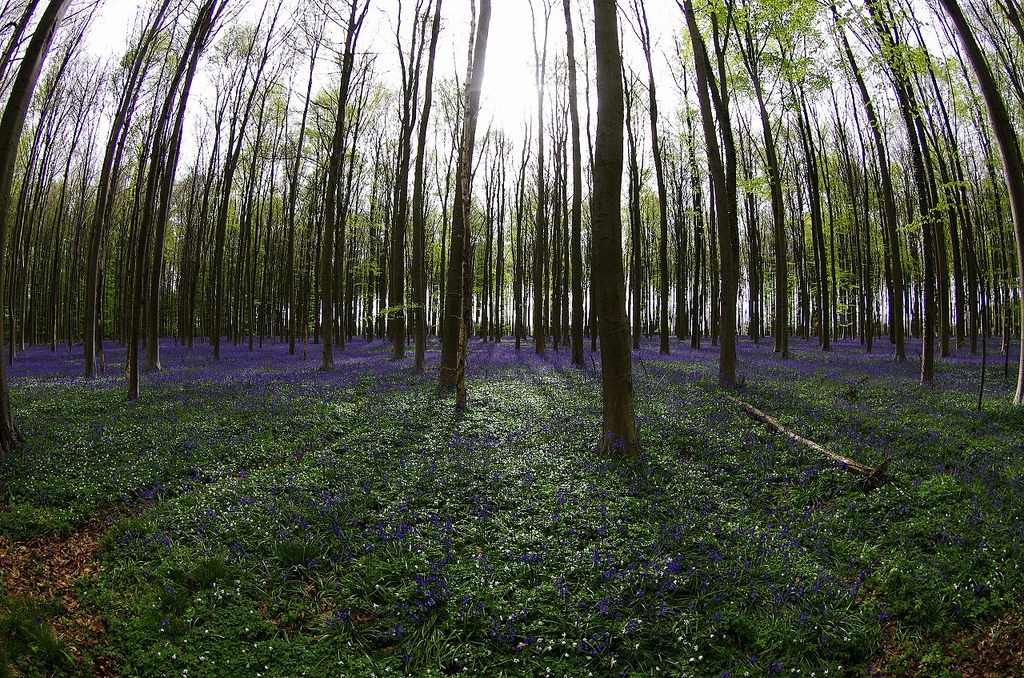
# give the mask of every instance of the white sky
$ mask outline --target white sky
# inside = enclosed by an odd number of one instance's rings
[[[513,134],[522,129],[524,119],[532,118],[536,109],[531,15],[528,0],[493,0],[481,113],[481,130],[491,123]],[[435,79],[451,76],[457,68],[460,80],[464,75],[469,25],[469,0],[444,0]],[[125,52],[128,35],[138,9],[147,0],[105,0],[88,36],[89,47],[94,53],[118,58]],[[373,50],[380,54],[378,71],[385,71],[384,64],[395,63],[395,44],[391,19],[398,9],[398,0],[374,0],[360,42],[360,50]],[[682,18],[673,0],[646,0],[658,61],[663,62],[662,53],[672,50],[669,34],[682,28]],[[554,60],[564,54],[565,32],[561,0],[554,0],[550,28],[548,79],[552,77]],[[573,0],[577,59],[582,69],[584,45],[579,12],[581,5],[589,23],[592,10],[590,0]],[[664,64],[659,62],[661,96],[675,96]],[[255,21],[264,0],[243,0],[246,6],[242,16]],[[635,52],[631,47],[635,40],[630,27],[623,22],[626,53]],[[620,2],[620,12],[628,12],[628,2]],[[415,0],[405,0],[407,14]],[[534,0],[538,6],[538,21],[543,0]],[[634,60],[635,67],[643,72],[642,62]],[[581,108],[584,83],[580,80]],[[588,34],[592,34],[592,25],[586,25]]]

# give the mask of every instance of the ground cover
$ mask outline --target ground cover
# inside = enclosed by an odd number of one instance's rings
[[[566,351],[538,356],[507,344],[470,344],[470,411],[457,415],[448,398],[435,394],[436,350],[429,352],[427,375],[416,375],[408,362],[391,362],[382,343],[357,341],[339,356],[334,373],[318,373],[315,361],[287,355],[286,345],[266,343],[251,354],[244,346],[225,346],[223,360],[214,362],[207,347],[164,346],[164,371],[146,377],[142,401],[127,402],[119,369],[85,382],[79,375],[82,356],[33,348],[20,355],[11,373],[16,418],[27,438],[26,446],[0,463],[0,630],[7,661],[0,664],[31,675],[51,672],[150,675],[968,675],[978,668],[1021,669],[1021,591],[1024,590],[1024,415],[1011,406],[1000,363],[990,366],[987,399],[981,412],[975,411],[979,359],[962,352],[940,363],[934,388],[916,386],[918,365],[892,363],[886,350],[867,355],[852,341],[822,355],[811,343],[794,341],[793,359],[780,361],[768,345],[740,342],[740,396],[803,435],[867,465],[892,457],[889,483],[868,491],[854,476],[814,453],[777,436],[727,401],[715,381],[717,349],[673,345],[673,354],[659,357],[655,343],[634,354],[643,456],[636,462],[617,462],[592,453],[600,417],[598,374],[570,368]],[[33,575],[31,550],[64,538],[72,552],[84,552],[68,592],[26,583]],[[96,549],[72,550],[102,522],[104,536]],[[79,614],[92,633],[75,633],[68,618]],[[122,361],[123,351],[108,346],[107,365]],[[37,561],[35,577],[52,575]]]

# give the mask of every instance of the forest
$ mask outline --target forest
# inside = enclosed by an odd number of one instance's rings
[[[1024,675],[1024,348],[1021,302],[1024,236],[1024,8],[1015,0],[53,0],[0,1],[0,676],[80,676],[990,676]]]

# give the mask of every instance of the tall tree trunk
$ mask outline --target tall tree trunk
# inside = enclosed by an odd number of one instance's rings
[[[533,24],[533,41],[535,61],[535,83],[537,91],[537,142],[538,150],[537,173],[537,201],[533,255],[533,330],[535,342],[535,353],[539,355],[545,351],[547,337],[546,332],[546,283],[545,269],[548,258],[547,207],[547,188],[545,180],[545,95],[548,36],[548,31],[551,8],[551,0],[543,0],[544,22],[543,48],[537,46],[537,32],[535,9],[531,0],[530,7]]]
[[[642,249],[643,238],[641,233],[642,227],[640,204],[640,195],[641,187],[637,145],[634,131],[633,108],[634,99],[633,82],[624,89],[625,123],[628,159],[627,163],[628,183],[627,195],[628,199],[629,231],[628,239],[630,247],[629,254],[629,296],[631,323],[631,344],[633,349],[639,349],[643,331],[642,322],[642,294],[644,287],[643,279],[644,259]]]
[[[737,276],[735,235],[738,227],[737,208],[737,167],[735,146],[729,114],[729,103],[725,70],[725,53],[718,39],[717,22],[712,15],[718,71],[717,82],[712,74],[711,63],[703,37],[700,32],[690,0],[683,0],[681,6],[685,15],[694,52],[695,69],[698,83],[697,90],[713,187],[719,258],[720,300],[712,299],[712,305],[720,305],[719,326],[720,351],[719,368],[719,380],[730,387],[736,383],[736,315],[738,282]],[[718,145],[720,132],[723,146]],[[712,97],[716,107],[712,112]]]
[[[310,47],[310,62],[306,90],[295,149],[295,156],[289,172],[288,195],[288,202],[286,215],[287,247],[285,281],[285,296],[289,355],[294,355],[297,329],[297,316],[295,288],[295,220],[297,208],[299,180],[302,166],[303,151],[315,71],[316,63],[323,37],[324,24],[318,23]]]
[[[360,0],[350,0],[339,88],[338,108],[331,142],[324,202],[325,211],[321,249],[320,284],[322,351],[320,370],[332,370],[334,363],[335,324],[334,306],[335,302],[335,236],[338,211],[338,197],[343,161],[347,103],[355,57],[355,50],[362,25],[369,8],[370,0],[365,0],[360,10]]]
[[[442,0],[436,0],[432,22],[431,35],[424,86],[424,98],[419,124],[414,175],[413,198],[413,243],[412,284],[413,302],[412,317],[415,336],[415,346],[414,369],[421,373],[425,368],[426,330],[426,274],[425,265],[426,241],[425,228],[426,224],[424,167],[426,155],[426,141],[433,96],[433,81],[435,58],[440,28],[440,15]]]
[[[773,242],[775,269],[775,315],[773,326],[775,342],[774,351],[784,358],[789,357],[788,334],[789,318],[788,261],[785,231],[785,210],[782,181],[782,173],[773,126],[768,112],[760,76],[760,70],[753,42],[753,35],[750,23],[744,25],[743,61],[751,81],[758,106],[758,112],[761,123],[766,169],[768,174],[773,224]]]
[[[822,351],[831,351],[831,323],[828,263],[821,208],[820,176],[818,162],[818,152],[815,145],[810,116],[806,104],[806,97],[801,87],[799,95],[801,106],[798,118],[801,139],[806,165],[806,178],[808,190],[808,200],[816,276],[818,329],[819,345]]]
[[[397,11],[399,24],[395,31],[400,65],[402,106],[393,199],[390,274],[388,304],[389,310],[388,317],[393,360],[404,358],[407,333],[405,296],[406,266],[405,257],[409,215],[409,176],[412,157],[412,135],[416,126],[418,95],[427,18],[430,8],[429,3],[424,14],[420,15],[420,2],[416,3],[408,55],[403,54],[401,42],[401,22],[402,7],[399,1]]]
[[[221,184],[221,194],[216,218],[214,241],[214,259],[212,272],[213,288],[212,328],[210,334],[214,359],[219,360],[223,332],[222,322],[224,313],[227,282],[224,271],[224,253],[226,242],[226,231],[234,179],[256,97],[260,90],[262,75],[270,55],[271,40],[281,7],[279,4],[266,31],[261,52],[256,57],[258,62],[253,74],[253,83],[239,109],[233,110]],[[255,46],[261,32],[257,30],[252,33],[245,56],[240,83],[245,81],[245,77],[249,74]],[[259,26],[264,22],[261,14]],[[231,321],[231,308],[227,307]],[[228,333],[234,329],[229,324]],[[235,103],[242,102],[240,97]]]
[[[570,126],[572,163],[572,189],[573,193],[571,211],[571,292],[572,298],[571,321],[571,363],[578,367],[584,367],[584,312],[582,238],[582,168],[580,138],[580,126],[574,37],[569,0],[563,0],[563,11],[566,23]]]
[[[883,207],[883,231],[888,247],[886,259],[890,268],[889,311],[889,325],[894,344],[894,356],[897,361],[906,361],[904,315],[904,274],[902,260],[901,238],[898,231],[897,214],[890,165],[884,140],[882,126],[860,70],[846,36],[844,28],[837,28],[844,53],[853,73],[862,102],[864,106],[870,130],[881,180]]]
[[[200,57],[226,4],[213,0],[207,0],[200,8],[195,22],[190,31],[178,64],[167,88],[167,93],[153,135],[150,153],[150,175],[140,227],[141,234],[135,273],[136,277],[133,307],[129,322],[129,398],[139,398],[139,360],[137,344],[141,328],[142,308],[145,303],[147,365],[150,370],[160,370],[159,345],[160,291],[164,246],[171,197],[181,145],[186,109],[191,87]],[[148,298],[144,298],[146,282],[149,283]],[[152,239],[152,252],[148,250]]]
[[[658,194],[659,210],[659,320],[659,348],[661,354],[670,354],[669,331],[669,279],[668,248],[668,201],[663,158],[658,128],[658,109],[654,73],[651,52],[650,32],[646,10],[643,3],[638,0],[632,0],[639,30],[648,73],[649,112],[652,150]]]
[[[956,0],[940,0],[955,27],[979,85],[1004,165],[1004,175],[1013,218],[1018,260],[1018,273],[1024,275],[1024,162],[1021,157],[1020,142],[998,85],[968,22]],[[1018,372],[1018,381],[1014,399],[1016,405],[1024,405],[1024,332],[1021,332],[1021,350]],[[1009,327],[1004,327],[1004,333],[1009,334]]]
[[[905,72],[906,64],[894,63],[892,69],[894,88],[908,138],[914,186],[916,190],[919,215],[921,220],[923,245],[923,304],[922,349],[921,384],[930,384],[934,377],[935,302],[935,229],[924,158],[927,152],[917,104]],[[868,0],[867,5],[877,32],[888,53],[894,58],[898,57],[896,49],[899,45],[897,36],[892,33],[880,4],[883,0]]]
[[[593,279],[596,296],[601,352],[603,417],[602,435],[599,445],[599,452],[633,455],[638,452],[637,424],[634,409],[629,325],[626,313],[625,282],[622,259],[622,232],[620,199],[623,153],[623,122],[624,116],[621,56],[619,49],[616,0],[595,0],[595,49],[597,61],[598,117],[593,172],[594,186],[591,206],[594,270],[601,274]]]
[[[458,166],[444,314],[444,326],[439,384],[444,389],[456,388],[456,407],[461,410],[466,408],[468,395],[465,380],[467,338],[469,331],[466,320],[469,302],[465,287],[470,275],[470,243],[469,224],[471,197],[472,163],[480,98],[482,90],[491,7],[490,0],[481,0],[480,15],[472,34],[465,95],[465,105]]]
[[[57,26],[71,0],[50,0],[39,20],[27,46],[0,121],[0,287],[5,283],[5,252],[7,244],[10,203],[18,148],[29,106],[42,66],[53,39]],[[23,439],[14,422],[6,366],[0,360],[0,457],[9,452]],[[0,336],[3,336],[3,314],[0,312]],[[0,298],[4,298],[1,289]]]
[[[95,377],[98,370],[102,371],[103,290],[104,266],[107,232],[114,205],[114,197],[126,141],[137,100],[137,96],[149,64],[150,55],[171,0],[162,0],[148,18],[139,41],[135,47],[111,126],[100,173],[88,250],[83,320],[85,377]]]
[[[515,219],[516,225],[514,251],[514,271],[513,288],[515,348],[520,349],[525,331],[524,327],[525,317],[524,309],[525,303],[525,281],[526,271],[525,256],[526,252],[524,232],[525,227],[526,193],[526,170],[530,155],[529,136],[528,132],[524,137],[517,188],[517,194],[515,206]]]

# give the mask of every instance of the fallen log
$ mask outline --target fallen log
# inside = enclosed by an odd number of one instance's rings
[[[892,457],[887,457],[876,467],[867,466],[849,458],[832,452],[813,440],[808,439],[790,430],[776,419],[755,407],[739,399],[727,394],[727,398],[734,403],[742,407],[749,416],[767,425],[791,440],[819,453],[841,465],[847,470],[864,478],[869,487],[876,487],[886,481],[885,473]]]

